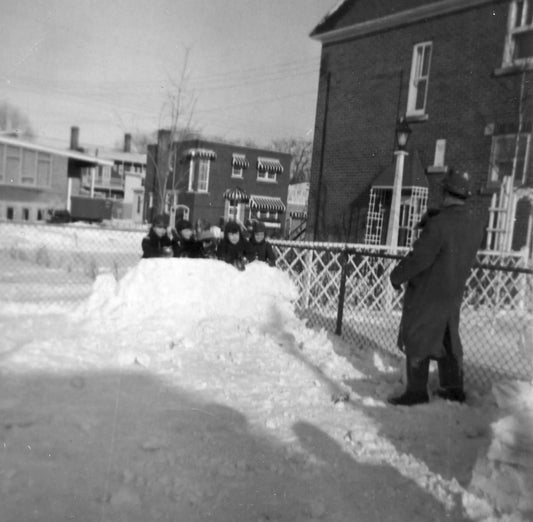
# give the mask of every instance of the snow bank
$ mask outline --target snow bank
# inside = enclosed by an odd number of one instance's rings
[[[491,425],[492,433],[491,441],[486,453],[480,456],[474,469],[471,485],[472,490],[485,496],[496,509],[503,513],[522,514],[528,520],[533,519],[533,383],[519,382],[500,382],[493,387],[493,394],[498,406],[503,412],[503,416]]]
[[[238,271],[231,265],[214,260],[170,259],[147,259],[141,261],[117,283],[111,274],[100,274],[95,281],[91,295],[74,313],[74,317],[84,321],[93,322],[115,328],[130,325],[133,319],[139,323],[152,318],[156,324],[171,321],[175,330],[180,330],[184,333],[194,329],[207,320],[219,321],[225,318],[234,322],[237,317],[239,322],[253,324],[257,327],[269,328],[295,318],[294,303],[298,296],[297,289],[286,273],[257,261],[247,266],[245,271]]]

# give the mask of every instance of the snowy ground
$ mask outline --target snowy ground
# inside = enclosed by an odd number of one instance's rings
[[[74,311],[51,309],[49,314],[28,314],[0,313],[0,521],[207,521],[390,521],[533,520],[528,492],[533,491],[532,386],[512,383],[484,397],[472,391],[466,406],[434,400],[431,404],[409,408],[388,406],[385,397],[401,389],[400,376],[392,361],[370,351],[359,350],[324,332],[310,329],[295,315],[293,303],[298,294],[286,274],[256,262],[242,272],[218,261],[174,259],[143,260],[118,283],[108,273],[97,278],[90,297]]]

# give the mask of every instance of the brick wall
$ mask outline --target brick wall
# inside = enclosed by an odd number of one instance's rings
[[[428,121],[410,124],[413,130],[407,150],[417,149],[424,166],[432,165],[436,139],[446,139],[446,165],[469,171],[474,181],[475,196],[470,203],[481,213],[486,213],[491,195],[486,189],[491,145],[491,130],[504,124],[516,127],[521,75],[494,76],[494,72],[501,66],[507,19],[507,2],[496,3],[339,43],[333,43],[323,47],[312,163],[308,239],[363,241],[364,229],[360,222],[365,210],[372,181],[386,165],[392,161],[395,144],[394,130],[397,116],[405,114],[413,45],[432,40],[433,47],[427,104]],[[329,76],[329,98],[325,98]],[[323,120],[327,108],[327,123]],[[533,76],[529,72],[529,86]]]

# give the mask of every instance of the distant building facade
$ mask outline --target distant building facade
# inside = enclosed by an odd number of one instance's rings
[[[148,147],[147,177],[145,185],[145,216],[148,221],[156,213],[163,211],[169,214],[174,224],[176,217],[183,216],[193,222],[201,218],[212,225],[219,225],[231,219],[237,219],[243,223],[250,219],[263,221],[270,235],[280,236],[284,234],[291,158],[289,154],[198,139],[170,143],[170,132],[162,130],[158,134],[158,142]]]
[[[144,181],[146,166],[146,155],[134,153],[128,150],[131,138],[126,134],[124,151],[99,153],[87,151],[78,145],[79,129],[75,126],[71,130],[70,149],[61,149],[48,147],[26,140],[0,136],[0,219],[19,221],[45,221],[53,211],[66,210],[76,220],[99,221],[115,217],[142,223],[144,199]]]
[[[290,239],[297,235],[299,237],[304,234],[307,221],[308,208],[307,210],[310,182],[302,182],[294,183],[290,182],[288,189],[287,210],[286,234]]]
[[[110,167],[112,163],[102,158],[95,157],[75,150],[61,149],[47,147],[25,140],[0,136],[0,220],[37,222],[46,220],[52,210],[70,210],[74,187],[78,184],[84,170],[88,168]]]
[[[471,203],[487,222],[486,248],[500,250],[532,249],[532,197],[533,182],[531,141],[533,106],[533,0],[400,0],[344,0],[322,20],[310,35],[322,43],[322,50],[307,229],[308,238],[384,244],[390,215],[391,195],[394,173],[395,130],[399,117],[405,118],[412,131],[408,145],[401,205],[400,240],[407,245],[414,239],[406,232],[412,225],[410,219],[420,215],[436,196],[438,184],[449,166],[468,171],[473,179],[474,196]]]

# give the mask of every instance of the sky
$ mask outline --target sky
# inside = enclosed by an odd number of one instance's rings
[[[80,146],[114,146],[122,144],[124,132],[152,132],[168,123],[168,99],[180,83],[183,88],[184,116],[192,115],[192,124],[204,135],[230,140],[251,140],[262,145],[283,137],[312,137],[313,132],[321,45],[308,34],[338,2],[334,0],[45,0],[3,0],[0,24],[0,98],[17,107],[28,116],[39,141],[60,147],[68,146],[71,126],[80,127]],[[185,67],[187,80],[180,82],[181,72]]]
[[[403,388],[397,359],[364,344],[350,344],[322,329],[312,329],[294,311],[299,290],[286,273],[257,261],[240,271],[218,260],[141,259],[117,282],[111,273],[102,272],[88,289],[88,296],[75,306],[51,307],[53,296],[62,301],[68,281],[53,283],[49,272],[62,272],[19,259],[7,265],[0,278],[0,469],[0,490],[3,520],[53,522],[60,520],[93,521],[283,522],[428,521],[524,522],[531,520],[533,476],[533,383],[509,381],[496,384],[490,394],[469,389],[466,405],[433,398],[430,403],[409,408],[390,406],[385,399]],[[62,237],[67,251],[72,246],[71,228],[19,232],[17,246],[32,245],[31,233]],[[30,274],[38,280],[33,299],[16,292],[11,303],[4,290],[25,285]],[[96,242],[93,230],[76,228],[76,246],[83,250]],[[2,227],[2,241],[13,239],[17,229]],[[430,386],[438,384],[433,371]]]

